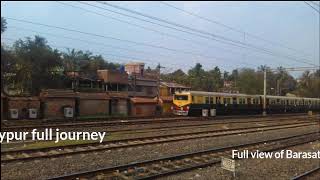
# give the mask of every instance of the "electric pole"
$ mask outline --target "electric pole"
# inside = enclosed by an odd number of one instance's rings
[[[160,62],[157,67],[158,71],[158,81],[157,96],[157,103],[159,103],[160,93],[160,82],[161,72],[161,68],[165,68],[166,67],[162,67],[160,64]]]

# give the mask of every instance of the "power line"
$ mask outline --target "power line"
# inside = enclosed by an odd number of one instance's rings
[[[253,45],[248,43],[244,43],[239,41],[230,39],[223,36],[217,35],[212,33],[206,32],[202,30],[199,30],[183,25],[172,22],[152,16],[141,13],[133,10],[115,5],[105,2],[97,2],[104,5],[113,7],[114,8],[129,12],[134,14],[149,18],[150,19],[158,21],[164,23],[170,24],[170,25],[185,29],[187,29],[190,31],[202,34],[204,34],[204,36],[198,34],[199,37],[206,37],[206,39],[214,40],[217,41],[216,37],[217,38],[224,40],[219,42],[226,43],[239,47],[246,48],[238,45],[239,44],[240,44],[253,49],[258,50],[271,55],[276,56],[280,56],[284,57],[288,59],[291,59],[297,62],[301,62],[305,64],[314,65],[314,64],[296,59],[287,55],[284,55],[270,51],[270,50],[259,47],[257,47]],[[235,43],[237,44],[232,44]]]
[[[196,56],[212,59],[216,59],[217,61],[217,57],[207,56],[200,54],[188,51],[177,49],[168,48],[166,47],[152,44],[127,40],[122,39],[109,36],[102,35],[93,33],[80,31],[78,30],[61,27],[57,26],[40,23],[30,21],[26,20],[19,19],[8,17],[4,17],[7,19],[25,23],[42,26],[63,30],[71,32],[76,32],[82,34],[93,36],[120,41],[129,43],[141,46],[145,46],[155,48],[162,49],[170,51],[177,53],[186,54],[190,54]],[[244,62],[242,62],[249,65],[256,66],[256,65],[251,64]],[[221,60],[225,61],[228,59],[222,59],[221,57]]]
[[[8,28],[16,28],[14,29],[29,31],[34,32],[40,34],[44,34],[49,35],[54,37],[68,39],[83,42],[89,44],[95,44],[104,47],[110,47],[127,51],[131,52],[132,51],[144,54],[153,54],[158,56],[162,56],[172,58],[171,56],[160,54],[155,54],[150,52],[137,50],[125,48],[117,46],[107,44],[94,41],[90,41],[77,38],[75,38],[67,36],[58,35],[50,33],[46,33],[29,29],[13,26],[8,26]],[[177,66],[181,66],[181,64],[171,63],[166,62],[164,63]],[[174,61],[173,58],[172,61]]]
[[[179,36],[174,35],[160,31],[144,26],[138,25],[134,23],[126,21],[116,18],[104,15],[104,14],[99,13],[80,7],[65,3],[57,1],[58,3],[75,8],[101,16],[112,19],[113,20],[128,24],[134,26],[147,30],[158,33],[162,35],[163,35],[180,40],[186,41],[192,43],[208,46],[208,44],[205,44],[199,41],[192,40],[190,39],[182,38]],[[209,47],[213,47],[219,49],[233,53],[241,54],[242,53],[238,53],[231,50],[227,50],[223,48],[215,46],[210,45]],[[102,8],[98,6],[93,5],[83,2],[77,2],[80,3],[85,4],[89,6],[95,7],[101,9],[107,10],[110,11],[108,9]],[[116,12],[111,10],[111,12],[116,13],[118,12]],[[120,13],[121,15],[125,15],[126,14]],[[286,65],[288,65],[288,64],[281,62],[282,63]],[[133,16],[128,16],[134,18],[136,18]],[[151,23],[153,22],[147,21],[145,22],[149,22]],[[158,25],[160,25],[161,24],[155,23]],[[261,59],[260,57],[256,59]],[[254,57],[252,56],[251,56],[249,57]],[[141,20],[143,20],[142,18]]]
[[[109,53],[105,53],[93,51],[89,51],[96,54],[99,54],[107,56],[111,56],[124,58],[129,59],[137,59],[142,60],[146,62],[148,62],[152,64],[156,65],[158,64],[151,60],[148,60],[135,57],[130,56],[120,55]],[[82,52],[82,49],[68,47],[64,46],[54,45],[51,44],[50,46],[51,46],[58,49],[58,48],[63,49],[70,49],[81,50]],[[12,41],[16,41],[14,39],[10,38],[1,38],[4,39]],[[126,60],[125,62],[121,61],[121,63],[123,63],[130,62]]]
[[[175,9],[181,11],[190,15],[214,24],[216,24],[228,29],[242,34],[246,34],[246,35],[254,38],[257,39],[267,42],[270,44],[277,45],[296,52],[305,54],[306,55],[310,55],[303,52],[286,46],[280,43],[275,42],[268,40],[267,40],[256,35],[254,35],[250,33],[235,28],[222,23],[205,17],[199,15],[189,11],[187,11],[171,4],[163,1],[158,1],[161,3],[167,6]]]
[[[303,2],[313,9],[319,13],[320,13],[320,11],[319,10],[315,8],[310,4],[306,1]]]
[[[320,3],[318,4],[313,1],[310,1],[311,3],[317,6],[319,6],[320,9]],[[318,0],[318,2],[319,2],[319,1]]]

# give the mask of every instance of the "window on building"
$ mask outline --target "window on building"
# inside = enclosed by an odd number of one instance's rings
[[[153,87],[146,87],[146,92],[148,95],[152,95],[153,93]]]
[[[143,88],[142,86],[136,86],[136,92],[142,92]]]

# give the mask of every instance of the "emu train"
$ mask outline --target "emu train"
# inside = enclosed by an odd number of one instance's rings
[[[258,114],[263,112],[263,95],[258,95],[236,94],[213,92],[191,91],[186,92],[176,92],[173,99],[173,105],[171,108],[175,115],[194,116],[198,116],[202,115],[203,109],[207,109],[209,111],[214,108],[216,115],[224,115],[247,114]],[[266,98],[266,113],[294,113],[312,111],[320,111],[320,98],[285,97],[287,96],[271,96],[267,95]]]

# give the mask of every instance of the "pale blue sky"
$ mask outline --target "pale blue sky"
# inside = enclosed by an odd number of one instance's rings
[[[244,49],[226,44],[177,31],[134,19],[76,2],[65,2],[65,3],[84,8],[105,15],[101,16],[55,2],[5,2],[1,1],[1,16],[8,17],[67,28],[127,40],[150,44],[178,50],[183,52],[176,52],[128,43],[105,38],[97,37],[19,22],[7,19],[8,29],[2,36],[2,43],[11,44],[11,40],[39,34],[47,39],[50,45],[62,50],[66,47],[90,51],[101,54],[107,59],[114,62],[143,61],[149,66],[153,67],[159,62],[167,68],[163,71],[170,71],[180,68],[187,70],[197,62],[202,63],[205,69],[210,69],[217,65],[224,70],[230,71],[235,68],[246,67],[255,68],[260,65],[265,64],[272,67],[277,67],[281,65],[285,67],[310,66],[297,60],[319,65],[319,13],[309,7],[303,2],[181,2],[167,2],[175,6],[207,18],[274,42],[280,43],[288,47],[298,50],[298,52],[246,36],[246,42],[273,52],[292,57],[294,60],[283,57],[269,55],[252,49]],[[112,4],[127,8],[173,22],[238,41],[244,41],[243,33],[236,32],[192,16],[167,6],[160,2],[109,2]],[[110,17],[115,18],[169,34],[185,39],[196,41],[196,43],[170,37],[111,19]],[[120,10],[94,2],[87,2],[94,5],[127,14],[134,15]],[[95,42],[89,43],[57,37],[64,36]],[[49,35],[43,33],[50,33],[57,36]]]

